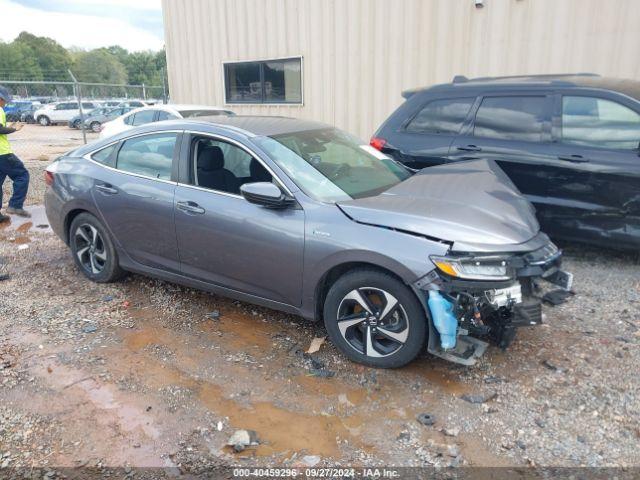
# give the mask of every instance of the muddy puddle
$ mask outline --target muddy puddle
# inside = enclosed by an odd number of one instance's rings
[[[52,231],[45,213],[44,206],[25,207],[25,209],[31,213],[32,217],[28,218],[19,217],[14,215],[10,215],[10,220],[0,223],[0,240],[8,241],[17,245],[24,245],[30,243],[34,232],[51,233]]]
[[[198,419],[206,412],[224,420],[225,436],[237,429],[255,430],[261,444],[236,455],[247,457],[289,458],[293,453],[317,455],[327,458],[341,459],[349,450],[388,456],[388,451],[379,451],[378,445],[388,445],[389,436],[395,437],[427,407],[432,411],[440,395],[459,396],[468,391],[457,369],[421,360],[403,370],[402,377],[378,370],[375,388],[359,385],[352,377],[341,375],[330,378],[312,377],[287,350],[274,348],[284,332],[295,344],[307,344],[312,338],[300,338],[300,331],[276,321],[266,321],[258,315],[246,313],[223,302],[217,302],[221,315],[217,320],[204,320],[189,330],[177,330],[166,323],[163,312],[151,307],[138,308],[149,303],[139,293],[128,296],[132,304],[126,311],[135,321],[135,328],[117,330],[121,346],[104,350],[109,370],[114,377],[131,377],[142,386],[142,391],[161,392],[178,388],[185,396],[177,402],[177,413]],[[461,435],[459,441],[470,448],[469,457],[480,463],[487,458],[482,444]],[[206,295],[194,299],[194,319],[205,314],[211,306]],[[435,429],[420,429],[421,442],[433,438],[443,442],[441,433]],[[417,392],[409,387],[419,379],[426,389]],[[358,366],[357,371],[372,374],[376,371]],[[220,450],[231,455],[232,451],[219,442]],[[159,400],[172,402],[167,396]]]

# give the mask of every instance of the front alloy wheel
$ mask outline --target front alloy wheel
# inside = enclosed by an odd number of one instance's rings
[[[352,290],[342,300],[338,309],[337,323],[340,332],[345,341],[358,352],[364,355],[372,357],[381,357],[391,355],[396,352],[406,343],[409,333],[409,325],[405,310],[395,297],[388,292],[377,288],[365,287]]]
[[[360,363],[381,368],[391,368],[403,366],[413,360],[425,346],[427,333],[427,320],[424,309],[413,292],[399,279],[382,271],[362,268],[353,270],[339,278],[331,287],[325,300],[324,309],[324,323],[332,342],[349,358]]]

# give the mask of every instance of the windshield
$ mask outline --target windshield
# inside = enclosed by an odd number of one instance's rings
[[[303,192],[315,199],[327,202],[361,198],[376,195],[399,183],[411,175],[407,169],[385,155],[339,129],[328,128],[324,129],[283,134],[270,137],[259,137],[254,139],[278,165],[282,168]]]

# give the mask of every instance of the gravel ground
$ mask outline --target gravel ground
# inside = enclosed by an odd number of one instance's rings
[[[465,368],[425,355],[406,368],[394,371],[368,369],[345,360],[328,341],[313,355],[303,354],[313,338],[325,336],[323,328],[294,317],[135,275],[118,284],[98,285],[87,281],[75,268],[65,245],[39,225],[44,221],[37,217],[29,224],[0,228],[0,258],[9,279],[0,283],[0,466],[83,466],[98,467],[161,466],[192,473],[229,465],[335,466],[344,465],[447,466],[640,466],[639,442],[640,268],[638,257],[582,247],[566,247],[565,267],[575,274],[575,296],[559,307],[545,309],[545,326],[521,330],[513,346],[505,352],[491,347],[477,366]],[[237,428],[255,430],[261,445],[237,454],[224,445]],[[415,419],[424,412],[435,416],[435,425],[424,426]]]

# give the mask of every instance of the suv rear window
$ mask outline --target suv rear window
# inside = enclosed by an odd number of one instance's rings
[[[543,141],[544,123],[550,121],[550,111],[548,98],[543,96],[507,96],[503,97],[485,97],[482,102],[476,114],[474,129],[474,136],[487,138],[539,142]]]
[[[407,132],[420,133],[451,134],[457,134],[461,127],[475,99],[476,98],[458,98],[456,99],[450,99],[438,100],[430,102],[408,123],[405,129]]]

